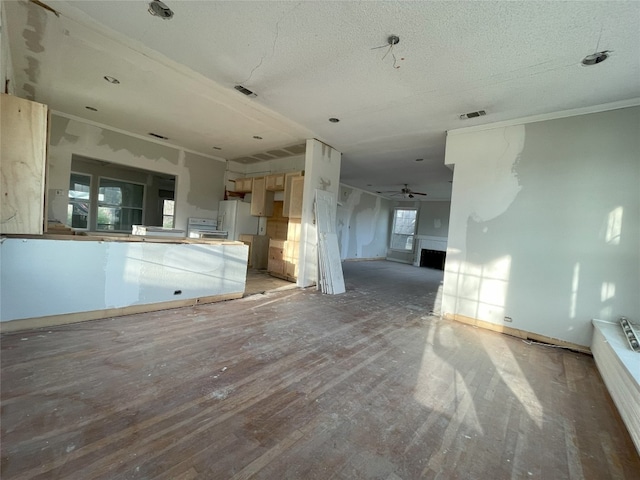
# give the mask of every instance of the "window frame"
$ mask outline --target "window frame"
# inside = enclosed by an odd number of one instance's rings
[[[98,176],[96,191],[96,214],[95,231],[98,232],[121,233],[131,233],[131,229],[127,230],[116,230],[100,229],[98,221],[100,207],[125,209],[134,210],[141,210],[140,224],[144,225],[146,193],[146,185],[143,183],[131,181],[105,176]],[[142,187],[142,207],[134,207],[111,204],[100,200],[100,194],[101,182],[103,179],[118,182],[125,184],[138,185]]]
[[[75,171],[70,171],[69,180],[69,189],[67,193],[67,217],[68,218],[64,219],[72,225],[67,225],[75,230],[89,231],[91,226],[92,216],[92,208],[94,199],[93,196],[93,187],[94,177],[92,174],[83,172]],[[71,175],[76,175],[86,177],[88,177],[89,181],[89,196],[87,200],[82,202],[76,200],[72,200],[70,196],[71,190]],[[86,227],[74,227],[71,222],[69,222],[68,211],[69,206],[74,204],[78,204],[80,203],[84,203],[88,204],[87,218]]]
[[[393,219],[390,233],[389,242],[389,250],[396,252],[409,253],[414,251],[415,247],[415,239],[417,230],[418,214],[418,208],[414,207],[394,207],[393,214]],[[401,249],[394,247],[394,235],[406,235],[394,232],[396,228],[397,212],[400,211],[413,211],[415,215],[413,233],[407,236],[412,238],[411,244],[411,248],[407,248]]]

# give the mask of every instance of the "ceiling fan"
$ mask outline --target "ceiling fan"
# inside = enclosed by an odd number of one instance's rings
[[[408,184],[404,184],[404,187],[398,191],[397,190],[391,191],[378,191],[375,193],[391,196],[401,196],[404,198],[413,198],[417,195],[424,196],[428,195],[426,193],[416,192],[412,190],[408,187]]]

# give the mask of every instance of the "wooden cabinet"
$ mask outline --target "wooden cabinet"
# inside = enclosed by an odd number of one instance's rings
[[[269,175],[265,177],[266,181],[266,190],[273,191],[281,191],[285,190],[285,173],[278,173],[276,174]]]
[[[274,198],[274,192],[266,190],[266,181],[264,177],[253,178],[253,184],[251,202],[251,215],[265,217],[271,216],[273,212]]]
[[[241,178],[235,179],[235,192],[240,193],[251,193],[253,184],[253,178]]]
[[[301,176],[292,178],[289,205],[289,218],[301,219],[302,215],[303,196],[304,188],[304,177]]]
[[[287,240],[277,239],[271,239],[269,243],[269,248],[268,273],[275,276],[291,281],[296,281],[298,276],[299,266],[300,234],[301,224],[299,219],[290,219],[288,223],[287,236]]]
[[[292,209],[294,214],[294,218],[300,218],[301,216],[303,185],[303,172],[292,172],[285,175],[285,186],[284,193],[283,214],[284,217],[291,217]],[[296,184],[294,190],[294,180],[297,179]],[[298,205],[294,205],[297,201]]]
[[[268,265],[268,273],[280,277],[284,277],[285,275],[284,250],[285,251],[286,240],[272,239],[269,242]]]
[[[266,269],[268,264],[268,259],[269,237],[265,235],[257,235],[241,234],[238,239],[249,246],[248,263],[248,267],[258,269]]]
[[[42,234],[44,230],[45,184],[48,114],[47,106],[7,94],[0,94],[0,227],[0,233],[15,234]]]

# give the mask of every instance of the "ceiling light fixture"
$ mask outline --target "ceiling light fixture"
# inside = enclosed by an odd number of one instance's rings
[[[593,54],[587,55],[581,62],[583,66],[590,66],[598,64],[603,62],[609,57],[610,51],[606,49],[605,51],[597,52]]]
[[[94,112],[97,112],[98,110],[97,108],[90,106],[85,106],[86,109]]]
[[[120,82],[117,78],[110,76],[104,76],[103,79],[112,84],[120,84]]]
[[[338,118],[332,117],[333,118],[329,118],[329,121],[333,123],[338,123],[340,120]]]
[[[174,16],[174,12],[165,4],[159,0],[152,0],[148,5],[148,11],[151,15],[159,17],[165,20],[171,19]]]

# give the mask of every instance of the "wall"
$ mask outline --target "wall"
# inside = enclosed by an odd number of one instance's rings
[[[586,346],[591,342],[591,318],[615,319],[622,314],[638,321],[640,313],[640,188],[640,135],[640,107],[598,113],[478,131],[450,132],[447,139],[446,163],[455,165],[443,299],[443,313],[456,314],[536,333]],[[503,323],[505,316],[511,317],[513,323]]]
[[[417,235],[440,237],[446,238],[448,235],[450,210],[451,202],[443,201],[421,201],[419,209],[418,218]]]
[[[66,218],[66,197],[68,190],[72,156],[77,155],[142,169],[176,176],[176,207],[175,228],[186,229],[188,217],[217,218],[217,203],[224,198],[224,185],[225,163],[218,160],[139,138],[54,113],[51,117],[50,142],[48,157],[49,164],[48,179],[48,190],[53,218],[60,219]],[[64,194],[61,198],[54,195],[56,189],[64,190]]]
[[[0,245],[0,282],[2,286],[0,294],[0,320],[4,321],[101,310],[236,293],[241,297],[245,287],[248,250],[247,245],[180,244],[137,242],[57,240],[6,238]],[[177,290],[182,291],[180,295],[173,294]]]
[[[306,287],[316,283],[318,274],[317,265],[317,235],[314,218],[315,189],[322,190],[333,194],[333,204],[337,206],[341,160],[341,153],[329,146],[315,139],[310,139],[306,141],[304,191],[302,210],[299,261],[299,271],[297,285],[301,287]]]
[[[369,259],[386,258],[389,241],[391,201],[382,197],[367,192],[362,190],[344,185],[340,185],[337,210],[337,234],[342,259]]]

